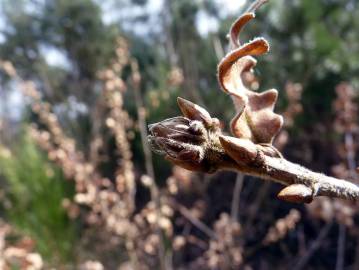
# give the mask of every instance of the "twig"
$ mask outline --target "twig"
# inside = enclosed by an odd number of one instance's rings
[[[255,1],[250,5],[246,11],[246,13],[248,13],[253,12],[259,8],[264,4],[269,1],[267,0],[257,0]]]
[[[219,38],[217,35],[214,35],[213,40],[212,38],[214,50],[216,55],[217,59],[220,60],[224,57],[225,53],[223,47]]]
[[[264,200],[265,199],[270,187],[270,184],[267,182],[265,182],[259,189],[257,192],[256,197],[252,204],[248,207],[248,213],[246,217],[246,221],[244,225],[244,230],[245,232],[249,232],[249,231],[252,227],[254,219],[256,216]]]
[[[357,175],[356,170],[355,153],[354,149],[355,149],[354,143],[353,134],[349,132],[346,132],[344,136],[345,136],[345,141],[346,157],[349,170],[350,174],[350,177],[352,177],[352,179],[355,179]]]
[[[356,236],[356,245],[355,258],[352,269],[359,269],[359,234],[357,231]]]
[[[351,200],[359,200],[359,187],[351,182],[317,173],[287,160],[271,148],[267,148],[260,144],[256,144],[249,140],[226,136],[223,136],[219,128],[211,127],[212,119],[207,111],[197,105],[179,98],[179,101],[186,114],[193,119],[200,118],[202,122],[182,117],[171,118],[150,126],[150,130],[151,134],[148,138],[153,148],[160,153],[167,154],[167,159],[180,166],[193,171],[200,171],[211,173],[221,169],[227,169],[254,176],[280,183],[286,186],[278,195],[281,199],[294,202],[311,202],[314,197],[321,196],[336,197]],[[178,127],[188,126],[186,132],[178,131],[174,128],[179,122],[183,124]],[[196,131],[192,132],[192,124],[196,125]],[[182,142],[189,139],[194,143],[190,143]],[[196,139],[198,142],[193,141],[193,136],[197,136]]]
[[[244,180],[244,176],[242,173],[238,173],[236,179],[235,187],[234,188],[233,193],[233,197],[231,207],[231,218],[233,222],[236,222],[238,220],[238,216],[240,199],[240,195],[243,185]]]
[[[141,78],[140,74],[138,70],[138,65],[137,61],[133,60],[131,61],[132,77],[132,81],[135,99],[137,109],[138,119],[142,145],[145,157],[145,163],[147,175],[151,178],[151,183],[150,188],[151,198],[154,202],[156,207],[157,228],[156,229],[158,235],[160,239],[159,246],[159,260],[162,270],[164,270],[173,267],[166,264],[166,255],[165,251],[163,235],[158,224],[159,219],[161,214],[160,209],[161,205],[158,187],[155,182],[155,177],[154,170],[153,166],[152,153],[147,142],[147,125],[145,115],[145,108],[144,108],[140,93],[140,84]]]
[[[346,154],[347,163],[349,170],[351,179],[355,179],[357,174],[356,173],[355,166],[356,168],[355,159],[355,153],[354,149],[353,136],[351,132],[350,131],[346,131],[344,135]],[[342,270],[344,267],[345,250],[346,234],[346,229],[345,225],[340,223],[339,225],[338,244],[337,253],[336,270]]]
[[[303,269],[308,262],[312,256],[317,250],[320,246],[327,235],[332,225],[331,221],[330,223],[327,223],[321,230],[318,236],[311,244],[306,254],[303,255],[299,260],[292,270],[299,270]]]
[[[236,163],[228,164],[229,157],[226,157],[226,154],[222,152],[223,156],[217,161],[220,161],[219,167],[227,168],[232,165],[232,169],[251,175],[260,177],[264,179],[272,180],[288,186],[299,184],[298,188],[305,187],[309,189],[304,191],[309,193],[302,196],[305,197],[307,196],[312,198],[316,196],[324,196],[355,200],[359,200],[359,187],[356,185],[348,181],[327,176],[323,174],[314,172],[299,165],[288,161],[282,157],[271,157],[263,154],[256,144],[239,145],[235,138],[222,136],[221,141],[222,145],[226,145],[227,150],[234,151],[229,155],[234,156],[239,155],[244,156],[249,155],[251,160],[249,163],[244,159],[242,164]]]
[[[185,207],[181,205],[177,204],[175,206],[178,211],[195,226],[203,232],[209,237],[213,239],[217,239],[216,233],[205,224],[201,221],[192,215],[190,211]]]
[[[312,198],[318,196],[338,197],[344,199],[355,200],[359,200],[359,187],[351,182],[345,180],[327,176],[323,174],[314,172],[299,165],[288,161],[282,157],[273,157],[265,155],[262,151],[259,146],[248,141],[241,145],[242,141],[232,137],[222,136],[218,134],[211,134],[213,140],[207,149],[205,149],[204,160],[210,159],[209,165],[219,169],[231,169],[242,173],[259,177],[263,179],[271,180],[288,186],[300,184],[299,188],[308,188],[303,196]],[[232,157],[238,158],[236,163]],[[239,159],[243,159],[241,163],[237,163]],[[216,170],[213,168],[209,168],[212,172]],[[226,153],[222,146],[226,147]]]
[[[290,162],[282,158],[274,158],[268,157],[264,163],[265,168],[263,168],[263,177],[271,179],[278,182],[290,185],[299,183],[312,188],[313,190],[313,196],[323,196],[336,197],[345,199],[358,200],[359,198],[359,187],[356,185],[348,181],[327,176],[323,174],[314,172],[299,165]]]
[[[344,268],[345,247],[346,229],[346,228],[344,224],[339,224],[339,234],[338,238],[337,251],[336,270],[343,270]]]

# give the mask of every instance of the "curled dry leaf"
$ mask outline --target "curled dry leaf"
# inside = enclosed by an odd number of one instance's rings
[[[269,43],[263,38],[257,38],[239,47],[238,34],[246,23],[255,17],[253,13],[246,13],[239,18],[233,25],[231,29],[230,35],[232,46],[238,46],[224,57],[218,66],[218,80],[223,91],[231,95],[236,108],[237,114],[232,120],[231,125],[231,130],[234,136],[239,138],[248,139],[257,144],[262,143],[270,144],[283,125],[283,117],[274,113],[273,110],[279,93],[275,89],[268,90],[262,93],[256,93],[246,88],[243,83],[243,73],[251,70],[256,64],[256,60],[251,56],[259,56],[269,51]]]
[[[230,41],[233,48],[236,48],[240,46],[239,40],[238,39],[240,31],[241,31],[245,24],[246,24],[255,17],[255,14],[252,12],[248,12],[250,13],[246,13],[239,17],[232,25],[230,29]]]

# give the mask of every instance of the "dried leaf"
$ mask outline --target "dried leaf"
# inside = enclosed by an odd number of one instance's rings
[[[236,48],[240,46],[239,40],[239,34],[245,24],[249,22],[251,19],[255,18],[255,14],[253,13],[245,13],[236,20],[232,25],[230,29],[230,37],[231,45],[234,47],[232,48]]]
[[[225,56],[218,66],[218,80],[223,90],[231,95],[236,108],[237,114],[233,119],[231,123],[231,130],[233,135],[239,138],[248,139],[255,143],[272,143],[274,137],[279,131],[283,124],[282,116],[274,113],[273,109],[277,99],[278,94],[276,90],[272,89],[261,93],[256,93],[246,88],[243,83],[242,78],[243,73],[251,70],[255,66],[256,61],[252,56],[261,55],[269,51],[269,44],[264,38],[257,38],[248,43],[241,46],[235,49]],[[234,36],[238,35],[244,24],[254,17],[253,15],[247,15],[240,18],[234,26],[231,35],[231,39],[234,40]]]
[[[233,119],[231,123],[231,128],[232,132],[236,137],[249,139],[255,143],[272,143],[274,137],[280,130],[283,124],[283,119],[280,115],[273,113],[273,108],[276,101],[278,93],[275,89],[260,93],[248,92],[247,95],[248,100],[242,111],[238,111],[237,115]]]
[[[233,50],[224,57],[220,62],[218,66],[218,79],[221,86],[224,91],[230,94],[237,96],[241,96],[241,92],[244,90],[248,90],[243,86],[243,84],[241,76],[243,72],[251,70],[255,66],[256,62],[254,58],[248,56],[256,56],[261,55],[269,51],[269,45],[267,41],[263,38],[257,38]]]

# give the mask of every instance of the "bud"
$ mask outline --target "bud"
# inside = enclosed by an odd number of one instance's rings
[[[182,98],[178,98],[178,104],[184,116],[171,118],[155,124],[149,125],[149,133],[148,140],[154,152],[165,155],[166,159],[179,166],[188,170],[211,173],[215,172],[218,168],[221,160],[225,154],[221,149],[218,137],[220,133],[220,121],[216,118],[212,118],[206,110],[198,105]]]
[[[312,202],[313,198],[313,190],[309,187],[306,186],[302,184],[293,184],[288,186],[281,190],[277,196],[279,199],[284,200],[289,202],[300,203],[308,203]]]
[[[189,143],[194,144],[203,142],[205,139],[204,134],[206,134],[206,130],[201,122],[197,121],[192,121],[186,118],[182,117],[175,117],[173,118],[167,119],[161,122],[149,125],[149,130],[152,136],[159,138],[166,138],[166,140],[161,140],[161,142],[175,147],[176,142]]]
[[[150,135],[147,137],[153,151],[159,154],[165,155],[166,159],[179,166],[192,171],[211,172],[215,171],[216,169],[209,158],[205,154],[209,147],[210,134],[212,129],[210,127],[208,130],[202,122],[198,120],[192,120],[185,117],[174,117],[155,124],[149,125],[149,129]]]
[[[200,165],[204,158],[204,145],[206,141],[206,130],[201,122],[195,120],[193,121],[183,117],[175,117],[149,126],[150,136],[147,137],[152,148],[156,153],[163,154],[170,160],[176,163],[181,163],[182,167],[190,168],[189,166],[184,166],[183,163],[191,164],[190,169],[202,167]]]
[[[258,154],[257,146],[249,140],[245,139],[235,138],[236,137],[224,136],[223,135],[218,138],[220,138],[220,142],[222,146],[225,150],[227,154],[233,158],[238,164],[246,165],[255,162],[256,159]]]
[[[177,99],[178,104],[183,115],[188,118],[192,120],[198,120],[202,122],[206,127],[210,127],[213,125],[213,121],[209,113],[203,108],[198,105],[187,100],[179,97]]]

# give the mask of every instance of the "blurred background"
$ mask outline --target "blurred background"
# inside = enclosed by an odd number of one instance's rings
[[[0,0],[0,269],[290,269],[359,269],[359,225],[358,204],[320,197],[308,205],[292,204],[275,199],[281,186],[227,171],[209,175],[190,172],[172,165],[160,156],[152,155],[146,140],[147,124],[180,115],[175,98],[181,96],[205,107],[212,115],[220,119],[226,131],[234,110],[231,99],[219,90],[216,77],[216,65],[228,49],[226,35],[233,20],[247,8],[251,1],[235,0]],[[260,11],[241,36],[243,42],[263,35],[271,44],[271,53],[259,58],[254,74],[247,74],[245,82],[252,90],[261,91],[274,87],[280,92],[276,110],[285,117],[285,126],[276,139],[275,146],[290,160],[319,171],[358,183],[356,168],[358,163],[359,49],[359,6],[356,0],[270,0]]]

